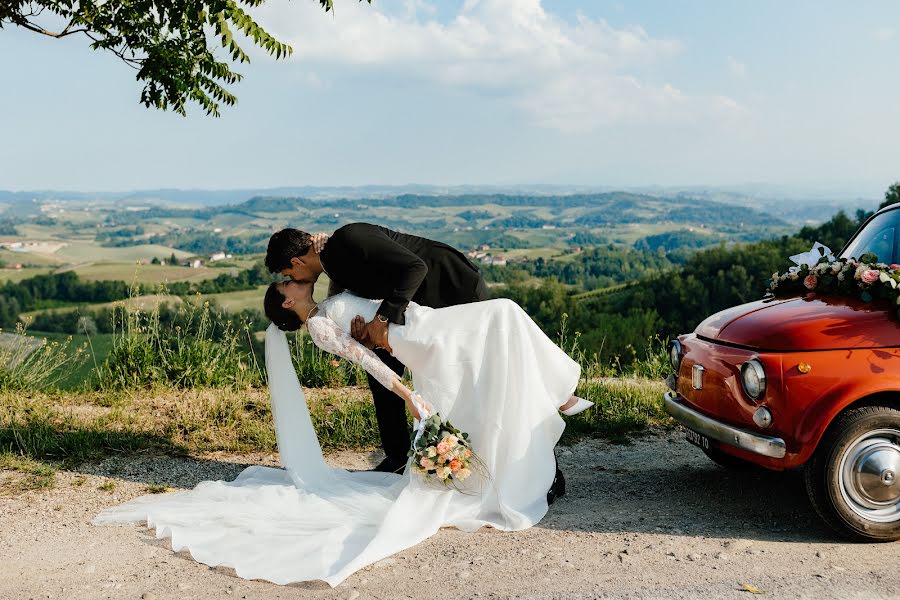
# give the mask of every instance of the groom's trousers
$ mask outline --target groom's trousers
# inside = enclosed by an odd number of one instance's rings
[[[404,401],[393,392],[383,386],[370,375],[368,375],[368,382],[372,393],[382,446],[387,457],[400,459],[406,457],[410,446],[410,440],[407,419],[406,407]],[[402,378],[406,366],[385,350],[379,348],[374,351],[382,361]]]
[[[405,460],[411,444],[405,402],[393,392],[383,386],[369,374],[368,379],[373,398],[382,446],[387,457]],[[480,280],[470,298],[455,298],[456,302],[443,306],[486,300],[490,297],[485,281]],[[385,350],[378,349],[374,351],[380,359],[402,378],[405,369],[405,365]]]

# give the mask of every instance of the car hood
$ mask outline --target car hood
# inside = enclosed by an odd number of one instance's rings
[[[698,326],[695,332],[698,336],[711,340],[764,350],[791,351],[891,347],[900,346],[900,328],[887,303],[865,303],[852,298],[818,297],[814,294],[796,298],[769,298],[727,309],[709,317]]]

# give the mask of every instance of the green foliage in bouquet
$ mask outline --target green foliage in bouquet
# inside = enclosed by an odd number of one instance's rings
[[[822,257],[817,264],[811,267],[805,264],[792,272],[773,274],[768,290],[772,294],[783,297],[804,294],[813,293],[857,298],[867,303],[876,300],[886,300],[895,305],[900,305],[900,264],[890,264],[878,263],[876,254],[866,253],[858,261],[845,259],[831,260],[827,257]]]

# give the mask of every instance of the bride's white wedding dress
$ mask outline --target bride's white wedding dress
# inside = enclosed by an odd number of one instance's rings
[[[293,365],[285,334],[271,324],[266,333],[266,364],[282,470],[257,466],[247,468],[232,482],[204,481],[191,490],[141,497],[101,512],[94,523],[147,522],[159,538],[170,537],[173,551],[189,550],[194,559],[209,565],[233,567],[239,577],[282,583],[323,580],[334,586],[361,568],[425,540],[443,526],[473,531],[485,525],[504,530],[520,530],[537,524],[547,512],[546,494],[555,474],[554,448],[565,427],[557,408],[573,394],[580,375],[580,366],[559,349],[515,302],[499,299],[436,309],[409,304],[405,326],[390,325],[389,340],[395,356],[410,368],[415,389],[445,418],[467,433],[491,477],[472,475],[460,491],[427,482],[409,469],[402,475],[333,469],[325,463]],[[377,356],[350,338],[350,321],[358,314],[371,321],[380,303],[344,292],[325,300],[308,323],[310,334],[319,347],[358,363],[389,386],[394,375]]]

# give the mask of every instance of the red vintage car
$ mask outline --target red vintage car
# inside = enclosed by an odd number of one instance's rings
[[[852,297],[824,296],[811,293],[801,297],[770,297],[719,312],[703,321],[692,334],[680,336],[669,348],[673,370],[664,399],[666,411],[687,428],[687,439],[701,448],[712,460],[730,469],[753,464],[776,470],[803,468],[811,502],[825,521],[839,532],[861,541],[888,541],[900,539],[900,326],[893,303],[879,301],[867,303]],[[845,259],[873,252],[881,263],[900,263],[900,205],[883,209],[868,219],[838,256]]]

